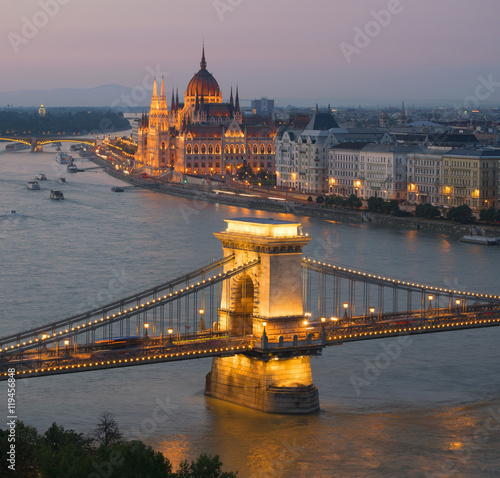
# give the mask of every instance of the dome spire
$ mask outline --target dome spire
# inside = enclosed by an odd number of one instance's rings
[[[201,69],[206,69],[207,65],[205,57],[204,46],[204,42],[203,40],[202,54],[202,58],[200,64]]]

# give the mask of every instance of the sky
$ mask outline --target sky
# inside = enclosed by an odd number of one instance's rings
[[[204,39],[208,69],[218,81],[225,99],[229,96],[230,86],[238,84],[242,98],[276,97],[279,104],[294,99],[330,101],[334,104],[375,102],[381,104],[398,102],[454,101],[484,104],[500,103],[500,57],[498,53],[500,4],[497,0],[233,0],[5,0],[0,19],[0,92],[63,88],[88,88],[109,84],[117,84],[142,90],[151,88],[151,72],[166,76],[167,90],[177,86],[182,97],[191,77],[199,68],[202,43]]]

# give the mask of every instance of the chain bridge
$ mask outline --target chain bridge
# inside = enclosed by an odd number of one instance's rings
[[[301,233],[300,223],[268,219],[229,219],[226,230],[214,235],[222,242],[224,257],[172,280],[89,311],[0,338],[0,380],[6,380],[13,371],[17,379],[213,357],[212,368],[206,379],[206,395],[268,412],[283,413],[309,413],[319,408],[318,390],[313,384],[309,357],[320,355],[325,347],[363,340],[487,327],[500,325],[500,296],[450,289],[368,273],[303,257],[302,248],[312,239]]]

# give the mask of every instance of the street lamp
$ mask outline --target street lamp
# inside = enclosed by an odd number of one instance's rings
[[[372,323],[373,321],[374,323],[374,318],[375,308],[373,307],[372,306],[369,310],[371,314]]]
[[[203,315],[205,311],[203,308],[200,308],[199,311],[200,316],[199,329],[200,332],[204,332],[206,327],[205,328],[205,324],[204,320]]]
[[[64,340],[64,344],[66,347],[66,356],[69,352],[69,345],[70,341],[67,339]]]
[[[144,323],[145,333],[145,338],[148,338],[148,333],[149,323],[145,322],[147,323]]]
[[[172,339],[173,329],[171,328],[168,329],[169,339],[169,343],[173,343]]]
[[[428,296],[429,304],[429,313],[432,313],[433,308],[432,307],[432,302],[434,298],[433,294]]]
[[[348,317],[347,310],[349,306],[350,305],[346,302],[344,303],[343,304],[344,310],[344,314],[343,318],[344,320],[348,320]]]

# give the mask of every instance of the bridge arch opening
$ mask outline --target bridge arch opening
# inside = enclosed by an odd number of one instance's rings
[[[254,284],[250,276],[245,272],[238,277],[235,285],[234,296],[234,302],[233,316],[231,326],[231,334],[236,335],[251,335],[253,331],[252,319],[253,315],[254,307],[255,289]]]

